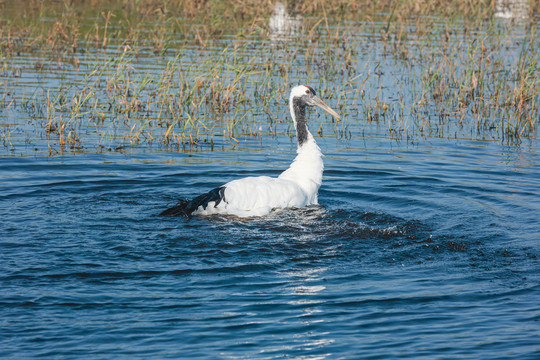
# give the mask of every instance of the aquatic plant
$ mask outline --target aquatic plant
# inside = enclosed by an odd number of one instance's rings
[[[290,87],[300,82],[316,86],[323,98],[333,98],[345,120],[342,124],[318,124],[318,136],[352,137],[351,128],[355,123],[380,124],[392,139],[409,139],[420,136],[491,138],[512,142],[537,136],[540,97],[537,4],[529,4],[517,19],[498,19],[496,2],[442,1],[427,2],[411,0],[389,3],[341,0],[308,2],[285,6],[287,26],[285,30],[271,26],[275,3],[271,1],[116,1],[112,3],[95,0],[90,3],[74,1],[60,3],[33,1],[22,7],[16,3],[1,3],[0,28],[0,116],[2,143],[9,152],[24,143],[48,152],[121,150],[131,147],[156,145],[169,150],[192,150],[202,146],[213,148],[217,141],[234,147],[243,139],[260,139],[292,130],[290,126],[277,126],[287,121],[286,114],[275,112],[276,105],[284,104]]]

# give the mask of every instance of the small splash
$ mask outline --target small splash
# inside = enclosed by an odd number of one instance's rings
[[[523,20],[527,18],[529,13],[529,3],[525,0],[497,0],[495,6],[495,11],[494,16],[498,18],[507,19],[511,20],[514,19],[519,20]]]
[[[293,37],[298,33],[301,26],[302,16],[292,16],[288,14],[286,6],[282,2],[277,2],[274,7],[272,14],[269,20],[269,30],[270,36],[273,41],[285,41]]]

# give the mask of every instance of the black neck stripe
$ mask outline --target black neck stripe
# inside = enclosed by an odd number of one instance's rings
[[[293,110],[295,115],[296,123],[296,129],[298,144],[301,147],[305,141],[307,141],[308,136],[308,132],[305,113],[306,107],[304,101],[299,98],[293,98]]]

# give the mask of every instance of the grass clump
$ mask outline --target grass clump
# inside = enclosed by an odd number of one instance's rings
[[[0,135],[5,148],[12,151],[17,147],[35,148],[53,154],[69,151],[97,151],[156,146],[168,150],[191,150],[201,147],[214,147],[216,143],[235,145],[243,139],[260,139],[291,129],[276,124],[288,121],[285,105],[290,87],[298,83],[312,84],[349,119],[347,124],[331,125],[334,137],[346,136],[354,122],[382,126],[390,138],[408,138],[419,136],[492,138],[510,142],[536,137],[539,117],[539,73],[538,4],[525,2],[518,16],[509,19],[498,16],[503,9],[498,1],[444,1],[356,2],[344,0],[303,2],[278,6],[274,1],[162,1],[150,0],[109,2],[96,0],[59,2],[31,1],[24,6],[14,2],[0,4]],[[317,133],[321,136],[329,133],[320,122]]]

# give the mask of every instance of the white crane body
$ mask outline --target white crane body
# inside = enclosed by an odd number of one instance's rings
[[[338,119],[339,115],[315,95],[315,91],[308,86],[300,85],[292,89],[289,101],[290,112],[296,130],[298,145],[296,157],[289,167],[276,178],[266,176],[250,177],[234,180],[194,199],[190,202],[182,202],[172,208],[165,210],[161,215],[175,216],[180,215],[210,215],[219,214],[243,217],[263,216],[275,209],[288,208],[299,208],[309,205],[318,204],[318,191],[322,183],[323,165],[323,155],[307,127],[305,112],[305,106],[318,106],[325,110]]]

